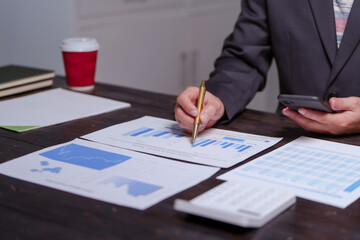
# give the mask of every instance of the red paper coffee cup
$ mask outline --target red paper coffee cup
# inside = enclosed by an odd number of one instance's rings
[[[61,48],[63,56],[64,64],[66,75],[66,80],[68,85],[70,89],[78,91],[89,91],[94,88],[95,76],[96,65],[97,53],[99,49],[99,44],[96,39],[92,38],[70,38],[62,41]]]

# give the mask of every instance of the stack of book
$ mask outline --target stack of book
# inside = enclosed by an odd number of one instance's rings
[[[52,86],[55,75],[54,71],[48,70],[29,67],[20,66],[16,65],[8,65],[6,66],[0,67],[0,97],[3,97],[20,93],[50,86]]]

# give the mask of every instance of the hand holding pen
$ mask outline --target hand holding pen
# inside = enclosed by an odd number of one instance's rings
[[[193,133],[195,117],[199,116],[200,123],[198,129],[198,133],[202,132],[204,129],[212,127],[224,114],[224,106],[220,99],[208,91],[206,93],[204,97],[201,112],[200,114],[198,110],[197,105],[200,91],[201,90],[197,87],[192,86],[187,88],[177,97],[177,101],[174,110],[175,114],[175,118],[182,129],[187,132]]]
[[[202,82],[200,86],[199,92],[199,96],[197,100],[197,108],[198,114],[195,118],[193,127],[192,138],[192,143],[193,145],[195,141],[198,134],[199,127],[200,123],[200,117],[204,99],[206,90],[205,84],[205,80],[202,80]]]

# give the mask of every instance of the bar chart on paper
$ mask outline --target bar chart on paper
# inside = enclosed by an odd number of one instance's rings
[[[201,148],[207,147],[212,147],[216,146],[216,148],[220,148],[224,150],[227,148],[239,152],[243,152],[252,147],[256,147],[254,143],[246,143],[245,139],[229,137],[224,137],[220,140],[208,138],[198,138],[195,143],[191,145],[191,149],[196,147]],[[187,137],[182,131],[180,128],[172,127],[165,127],[161,130],[157,130],[152,128],[141,127],[126,133],[122,134],[123,136],[140,137],[151,137],[167,139],[174,138],[185,138]],[[269,143],[269,140],[264,140],[265,143]],[[167,140],[167,144],[171,144],[171,142]],[[170,132],[169,130],[173,130],[175,132]]]
[[[179,127],[175,121],[152,117],[144,117],[132,121],[116,125],[84,136],[82,137],[89,140],[129,149],[158,155],[172,158],[225,168],[230,167],[267,148],[277,143],[282,138],[277,138],[216,129],[209,129],[199,134],[197,139],[192,145],[190,135],[185,133]]]

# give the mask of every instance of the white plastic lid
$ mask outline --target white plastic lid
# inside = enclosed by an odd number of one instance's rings
[[[60,46],[61,50],[67,52],[89,52],[99,50],[99,45],[98,41],[94,38],[69,38],[63,40],[61,45]]]

